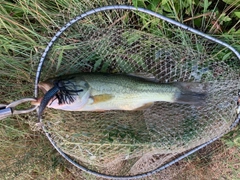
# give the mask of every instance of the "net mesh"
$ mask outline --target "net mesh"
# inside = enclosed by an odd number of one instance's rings
[[[56,145],[75,160],[89,169],[112,175],[135,175],[153,170],[189,150],[211,139],[229,131],[230,126],[236,118],[236,104],[238,96],[239,82],[239,73],[236,69],[240,66],[238,58],[226,48],[189,32],[183,30],[146,14],[130,10],[111,10],[97,13],[82,19],[67,29],[58,39],[49,53],[43,68],[41,77],[44,79],[60,75],[81,72],[135,73],[152,74],[160,83],[173,82],[201,82],[197,87],[190,87],[203,91],[207,90],[208,96],[206,105],[199,107],[161,102],[156,102],[151,108],[140,111],[117,111],[95,112],[68,112],[49,109],[45,112],[43,121]]]

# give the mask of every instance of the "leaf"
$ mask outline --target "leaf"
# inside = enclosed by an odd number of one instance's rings
[[[57,72],[61,64],[63,56],[64,49],[61,49],[59,53],[57,64],[56,70]]]
[[[171,8],[168,4],[165,4],[163,7],[164,11],[169,12],[169,15],[170,13],[172,17],[172,14],[174,14],[172,9]]]
[[[156,9],[159,3],[159,0],[153,0],[151,1],[150,1],[152,5],[153,8]]]
[[[145,7],[145,0],[132,0],[132,2],[135,8],[136,6],[136,8],[139,7]]]
[[[96,71],[101,64],[102,63],[102,59],[100,59],[96,61],[94,65],[94,71]]]
[[[162,0],[162,6],[163,6],[168,3],[169,0]]]
[[[239,19],[240,17],[240,11],[238,12],[234,12],[234,15],[238,17]]]
[[[128,44],[129,45],[133,44],[134,43],[140,39],[141,37],[141,35],[136,33],[130,34],[132,33],[126,32],[122,34],[124,38]]]
[[[235,34],[239,34],[240,36],[240,29],[236,31]]]
[[[194,0],[187,0],[187,2],[190,6],[196,4]]]
[[[228,59],[232,54],[232,52],[228,52],[230,53],[225,54],[222,59],[224,61]]]
[[[239,147],[240,147],[240,137],[238,137],[234,139],[234,144]]]
[[[224,3],[225,1],[225,3],[230,5],[234,4],[235,6],[240,5],[240,0],[223,0]]]
[[[225,22],[231,21],[231,18],[229,16],[225,16],[222,20]]]
[[[204,0],[204,8],[203,12],[206,13],[207,11],[207,10],[211,4],[212,2],[207,1],[209,0]]]
[[[107,70],[110,64],[109,62],[104,62],[102,68],[101,67],[101,72],[107,72]]]
[[[220,24],[224,23],[222,22],[227,22],[231,21],[231,18],[227,15],[225,14],[227,13],[222,13],[220,16]]]
[[[138,0],[132,0],[132,2],[134,6],[134,7],[138,7]]]

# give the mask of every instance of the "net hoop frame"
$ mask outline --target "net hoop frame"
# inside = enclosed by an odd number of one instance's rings
[[[74,18],[67,23],[55,34],[46,47],[40,59],[37,70],[36,75],[34,87],[34,95],[36,99],[38,95],[38,85],[43,65],[48,53],[55,42],[65,30],[72,26],[76,22],[86,17],[96,13],[108,10],[129,10],[142,12],[160,19],[181,28],[184,30],[189,31],[202,37],[219,44],[227,48],[233,52],[240,61],[240,54],[235,48],[228,44],[222,41],[204,33],[174,20],[149,10],[142,8],[137,8],[133,6],[123,5],[112,5],[110,6],[105,6],[93,9],[79,15]],[[151,171],[144,173],[131,176],[114,176],[101,173],[91,170],[77,163],[61,150],[56,144],[51,137],[51,133],[48,133],[47,129],[43,124],[42,129],[50,142],[60,155],[70,163],[83,171],[95,176],[104,178],[109,179],[134,179],[143,178],[154,174],[165,169],[170,166],[183,159],[194,153],[210,144],[222,137],[224,133],[198,146],[177,158]],[[235,120],[229,128],[229,132],[235,127],[236,127],[240,120],[240,114],[238,114]],[[40,123],[43,121],[40,119]]]

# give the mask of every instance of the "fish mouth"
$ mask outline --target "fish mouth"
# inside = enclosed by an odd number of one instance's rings
[[[41,82],[38,84],[38,88],[45,94],[54,86],[50,84],[52,83],[43,82]],[[31,102],[31,104],[35,106],[39,106],[42,100],[42,98],[39,98],[35,101]]]
[[[38,85],[39,89],[41,89],[41,90],[45,95],[46,93],[47,92],[54,86],[49,83],[45,82],[40,82]]]

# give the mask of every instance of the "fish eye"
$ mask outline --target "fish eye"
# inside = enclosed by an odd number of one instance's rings
[[[56,87],[60,88],[64,87],[64,83],[62,81],[58,80],[57,80],[53,82],[54,86],[58,86]]]

